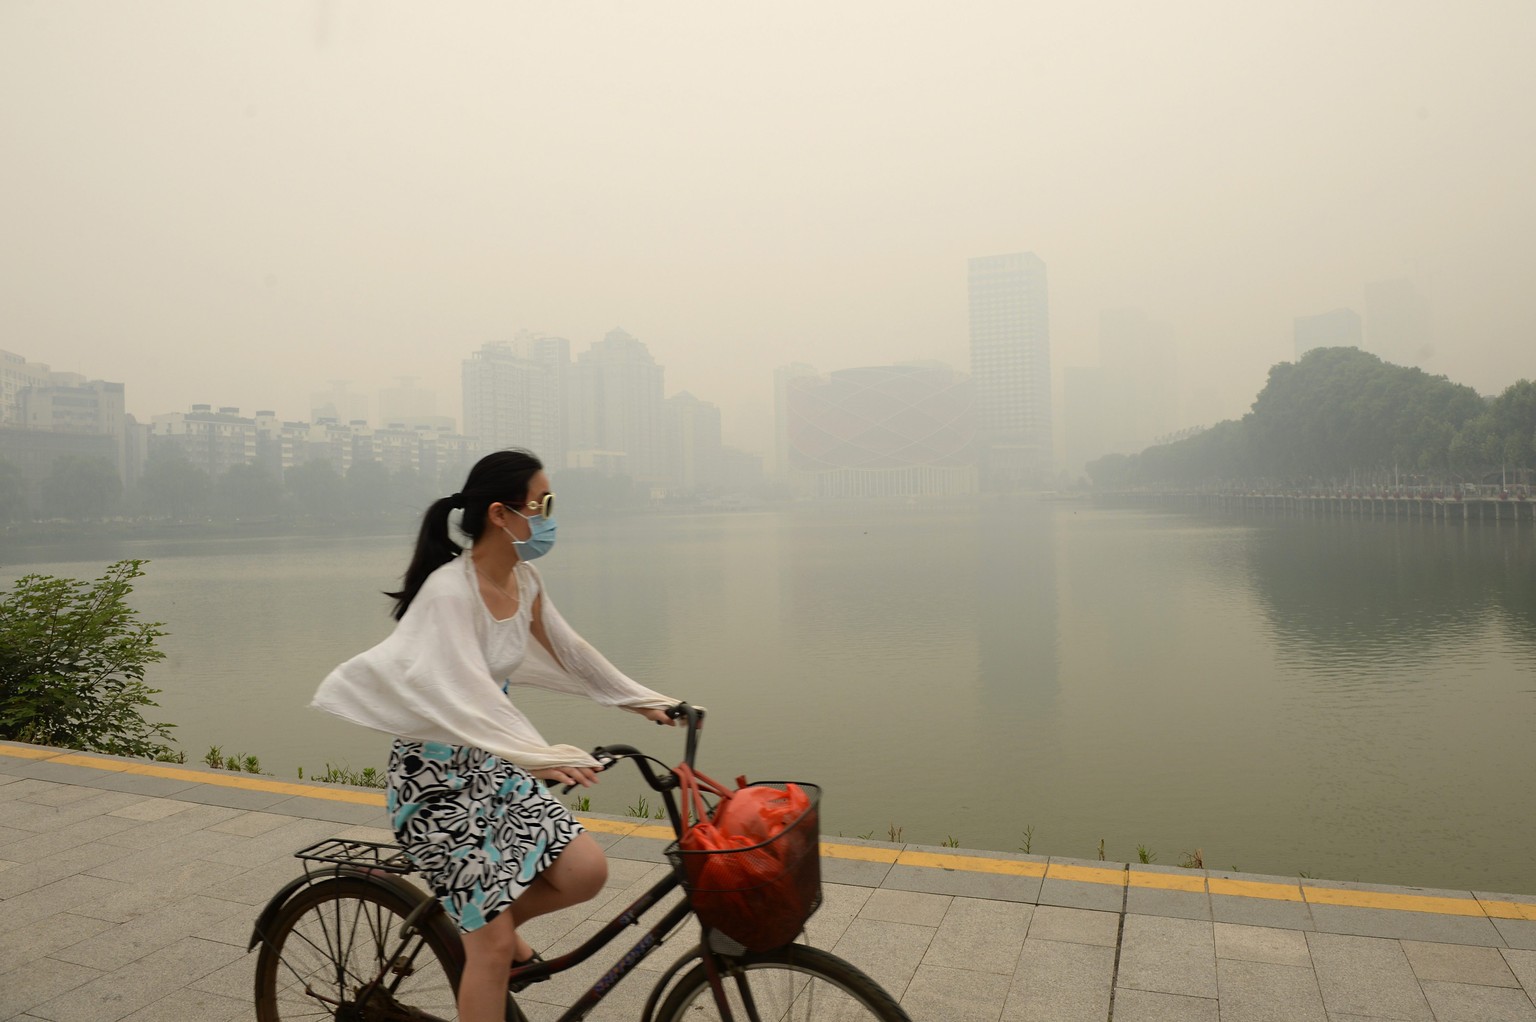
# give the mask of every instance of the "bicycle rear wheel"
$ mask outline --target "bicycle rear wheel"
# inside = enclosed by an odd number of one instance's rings
[[[309,1022],[332,1019],[390,1022],[406,1019],[449,1022],[457,1019],[456,990],[462,970],[462,951],[456,932],[440,913],[423,920],[410,940],[401,942],[401,924],[427,895],[413,899],[392,887],[360,877],[337,877],[300,889],[280,910],[260,947],[255,973],[255,997],[258,1022]]]
[[[802,945],[790,945],[773,951],[719,959],[731,1017],[739,1022],[909,1022],[909,1016],[889,994],[862,971],[830,953]],[[715,1022],[722,1017],[709,984],[706,967],[701,963],[684,975],[668,995],[657,1015],[657,1022]]]

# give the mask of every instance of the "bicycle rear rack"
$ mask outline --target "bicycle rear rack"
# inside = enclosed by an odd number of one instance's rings
[[[324,863],[364,870],[372,870],[401,875],[413,873],[416,869],[399,845],[389,843],[331,838],[297,851],[294,856],[306,862],[306,872],[310,871],[309,863]]]

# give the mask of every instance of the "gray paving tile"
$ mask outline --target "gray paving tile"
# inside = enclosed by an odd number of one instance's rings
[[[335,823],[319,820],[297,819],[281,827],[257,836],[248,838],[207,830],[202,833],[221,838],[231,838],[203,856],[207,860],[248,867],[254,867],[275,859],[291,858],[296,851],[332,835],[337,830]]]
[[[97,787],[131,793],[156,796],[172,796],[177,793],[199,785],[198,781],[122,773],[118,773],[101,778],[94,782]]]
[[[1114,948],[1080,943],[1066,943],[1031,938],[1026,940],[1002,1014],[1005,1022],[1102,1022],[1108,1015],[1114,970]]]
[[[0,1018],[9,1019],[46,1003],[72,990],[90,983],[104,974],[99,970],[62,962],[48,964],[46,968],[26,966],[0,974]]]
[[[1298,930],[1311,930],[1316,928],[1312,919],[1310,907],[1304,902],[1294,902],[1211,894],[1210,899],[1213,920],[1220,922]]]
[[[12,801],[23,800],[41,793],[53,791],[61,786],[56,783],[23,776],[11,772],[12,782],[0,787],[0,801]],[[26,761],[6,760],[8,772],[11,765]]]
[[[182,940],[191,930],[220,921],[236,914],[247,915],[244,905],[201,896],[193,896],[164,904],[155,911],[146,913],[96,936],[54,953],[53,959],[109,970],[120,968]]]
[[[1200,998],[1217,997],[1217,980],[1213,923],[1192,920],[1126,915],[1123,935],[1117,986],[1153,992],[1187,995]]]
[[[669,842],[647,838],[624,837],[607,848],[607,854],[618,858],[663,863],[667,862],[665,850]]]
[[[1028,937],[1032,939],[1086,944],[1113,948],[1119,943],[1121,916],[1115,913],[1041,905],[1033,913]]]
[[[1325,1012],[1315,976],[1311,968],[1269,963],[1232,960],[1218,960],[1218,977],[1221,1022],[1326,1022]]]
[[[143,823],[159,820],[191,809],[194,804],[161,797],[149,797],[136,800],[112,811],[109,815],[128,819]]]
[[[1300,931],[1279,928],[1257,927],[1237,924],[1217,923],[1214,927],[1215,945],[1217,958],[1311,968],[1311,960],[1305,937]]]
[[[241,950],[226,945],[186,938],[117,970],[105,974],[40,1006],[34,1011],[55,1022],[98,1022],[103,1019],[119,1019],[152,1004],[243,955]]]
[[[82,875],[59,880],[9,899],[3,902],[4,923],[8,927],[17,927],[37,923],[59,913],[71,912],[98,899],[112,896],[122,890],[123,884]]]
[[[900,1001],[934,935],[937,928],[856,918],[831,951],[862,969]]]
[[[221,806],[245,810],[263,810],[278,804],[292,801],[292,797],[281,793],[201,783],[177,792],[177,799],[208,805]]]
[[[244,1022],[252,1015],[251,994],[248,989],[239,997],[186,988],[174,992],[123,1018],[122,1022],[237,1022]],[[252,980],[247,976],[247,988]]]
[[[1506,946],[1516,949],[1536,950],[1536,921],[1494,919],[1492,923]]]
[[[904,1009],[913,1019],[960,1019],[990,1022],[1000,1017],[1010,984],[1010,976],[979,972],[973,972],[920,964],[900,1001]]]
[[[945,917],[954,899],[946,896],[881,889],[873,892],[860,913],[861,918],[879,921],[907,923],[929,927],[938,927]]]
[[[28,862],[21,863],[0,873],[0,899],[11,899],[100,865],[119,855],[119,850],[105,844],[90,843],[81,845],[67,845],[44,857]]]
[[[271,803],[264,807],[264,811],[307,819],[359,825],[385,827],[390,826],[389,817],[384,807],[303,797],[293,797]]]
[[[1536,950],[1504,949],[1501,953],[1512,972],[1526,993],[1536,1002]]]
[[[1205,920],[1212,919],[1209,895],[1202,893],[1130,887],[1126,891],[1126,913]]]
[[[1336,934],[1383,937],[1498,947],[1506,943],[1489,918],[1430,914],[1415,912],[1312,904],[1309,909],[1317,931]]]
[[[822,855],[820,866],[823,880],[828,882],[869,887],[880,887],[893,867],[888,863],[834,858]]]
[[[146,822],[143,826],[121,832],[103,840],[116,846],[139,849],[163,846],[218,823],[227,821],[239,815],[240,811],[234,808],[196,804],[192,804],[184,810],[160,819]]]
[[[887,868],[887,873],[878,885],[897,890],[906,890],[936,894],[1033,904],[1038,900],[1041,882],[1038,878],[895,865]]]
[[[63,912],[48,917],[47,925],[7,927],[0,931],[0,976],[13,971],[93,936],[113,926],[110,922],[78,914]],[[6,1016],[0,1011],[0,1019]]]
[[[295,817],[269,811],[249,811],[228,820],[211,826],[205,829],[218,833],[224,833],[247,837],[254,837],[266,834],[295,822]]]
[[[1414,973],[1421,982],[1427,980],[1457,982],[1489,986],[1519,987],[1519,983],[1498,949],[1486,947],[1471,947],[1405,940],[1400,942]]]
[[[1118,988],[1116,992],[1113,1007],[1113,1022],[1220,1022],[1218,1004],[1215,999],[1159,993],[1134,989]]]
[[[1125,904],[1125,888],[1115,885],[1087,883],[1047,878],[1043,882],[1037,897],[1039,904],[1091,910],[1120,912]]]
[[[123,923],[145,914],[159,910],[165,903],[198,894],[218,895],[224,884],[239,876],[242,870],[238,867],[195,859],[189,862],[169,865],[163,870],[146,875],[139,879],[121,882],[120,889],[112,895],[94,900],[78,910],[80,914],[117,923]]]
[[[823,903],[807,924],[807,942],[816,947],[826,948],[834,946],[857,915],[872,892],[869,888],[851,885],[823,884]]]
[[[1406,1020],[1429,1020],[1433,1015],[1398,941],[1382,938],[1310,932],[1305,935],[1325,1008],[1334,1013],[1364,1015]]]
[[[1012,976],[1017,966],[1031,922],[1033,907],[1014,903],[954,898],[944,914],[923,960],[924,965]],[[883,893],[876,891],[870,900]]]
[[[1449,982],[1424,981],[1421,985],[1438,1022],[1536,1022],[1536,1006],[1523,990]]]

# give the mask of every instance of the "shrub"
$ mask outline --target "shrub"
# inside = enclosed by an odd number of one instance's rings
[[[119,755],[152,757],[172,753],[166,742],[172,724],[147,722],[140,708],[158,705],[150,698],[160,691],[144,685],[145,667],[164,658],[155,641],[165,634],[158,623],[141,622],[126,601],[135,580],[143,575],[143,560],[123,560],[112,565],[94,582],[34,574],[18,579],[11,590],[0,595],[0,738]]]

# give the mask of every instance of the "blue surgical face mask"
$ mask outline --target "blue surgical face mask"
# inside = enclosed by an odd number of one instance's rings
[[[519,540],[505,525],[503,529],[516,548],[520,560],[529,561],[537,558],[548,552],[555,543],[557,527],[555,521],[539,515],[530,516],[520,515],[528,521],[530,526],[530,536],[528,540]]]

